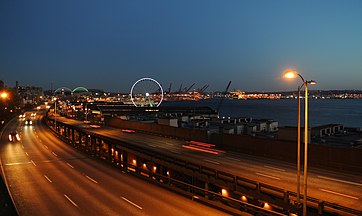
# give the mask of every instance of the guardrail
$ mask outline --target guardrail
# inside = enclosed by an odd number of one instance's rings
[[[283,213],[293,213],[300,212],[300,208],[295,205],[296,197],[296,193],[249,179],[231,174],[224,171],[193,163],[179,157],[171,156],[167,154],[161,154],[157,151],[148,149],[143,149],[132,145],[126,144],[121,140],[89,131],[85,131],[84,129],[58,122],[58,123],[82,132],[84,134],[99,138],[105,141],[117,144],[120,149],[127,151],[137,156],[167,167],[171,167],[179,172],[191,175],[203,180],[225,187],[233,189],[240,193],[250,196],[282,208]],[[182,188],[187,188],[187,191],[198,191],[206,194],[210,194],[224,201],[236,203],[240,209],[256,212],[264,214],[283,215],[282,213],[274,211],[273,212],[267,211],[259,206],[248,203],[229,197],[223,196],[212,191],[197,187],[188,183],[162,175],[155,173],[151,174],[165,182],[172,182],[176,185],[182,185]],[[307,197],[308,208],[317,215],[325,214],[358,215],[362,215],[362,211],[343,206],[311,197]],[[123,161],[122,166],[134,168],[135,172],[141,168]]]
[[[190,196],[192,199],[201,201],[202,202],[213,205],[217,205],[219,201],[220,202],[228,202],[228,203],[232,202],[236,205],[239,205],[239,209],[244,209],[248,211],[246,212],[253,213],[258,213],[264,215],[286,215],[281,213],[250,204],[244,201],[240,200],[230,197],[202,188],[180,181],[176,179],[153,172],[147,169],[144,169],[128,164],[128,166],[136,170],[141,170],[141,172],[147,175],[154,177],[158,182],[162,182],[162,185],[166,184],[170,186],[170,189],[174,190],[174,186],[175,187],[182,190],[187,192],[186,195]],[[210,198],[206,199],[200,196],[196,196],[199,194],[203,194]],[[138,175],[148,180],[151,178],[145,178],[145,176],[141,174]],[[231,214],[232,213],[237,213],[241,214],[241,212],[237,212],[229,210]],[[209,201],[213,199],[215,201]]]

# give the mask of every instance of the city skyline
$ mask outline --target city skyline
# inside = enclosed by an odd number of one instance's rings
[[[54,88],[65,86],[70,87],[82,86],[116,92],[128,92],[134,82],[143,77],[151,77],[159,81],[165,89],[173,82],[173,90],[178,89],[180,85],[186,86],[196,83],[195,88],[210,85],[208,91],[223,91],[229,80],[233,80],[230,89],[239,89],[245,91],[294,91],[299,81],[288,82],[282,79],[282,72],[289,68],[297,69],[306,79],[315,79],[319,84],[312,88],[321,90],[336,89],[361,89],[362,73],[362,28],[361,2],[357,1],[342,2],[338,1],[301,2],[273,1],[217,1],[197,2],[193,1],[171,2],[167,1],[137,2],[119,1],[115,2],[81,1],[77,2],[65,1],[58,3],[45,1],[29,2],[25,1],[13,2],[2,1],[0,5],[0,25],[2,32],[0,36],[0,80],[4,80],[7,85],[14,86],[17,80],[22,85],[32,85],[50,89],[53,82]]]

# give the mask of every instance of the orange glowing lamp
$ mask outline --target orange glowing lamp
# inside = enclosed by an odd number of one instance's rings
[[[284,73],[284,77],[289,79],[293,79],[297,77],[298,75],[298,73],[294,70],[288,70]]]

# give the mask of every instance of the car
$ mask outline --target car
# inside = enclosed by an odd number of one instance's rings
[[[16,132],[18,131],[13,131],[9,133],[9,141],[12,142],[17,142],[15,141],[19,142],[20,141],[20,137],[18,133]]]
[[[28,119],[26,120],[25,121],[25,125],[32,125],[32,120]]]

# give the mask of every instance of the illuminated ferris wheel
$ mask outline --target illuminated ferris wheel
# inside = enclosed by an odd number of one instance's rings
[[[158,107],[161,103],[163,99],[163,91],[162,87],[159,82],[151,78],[141,78],[135,82],[131,88],[130,94],[132,102],[136,107]]]

